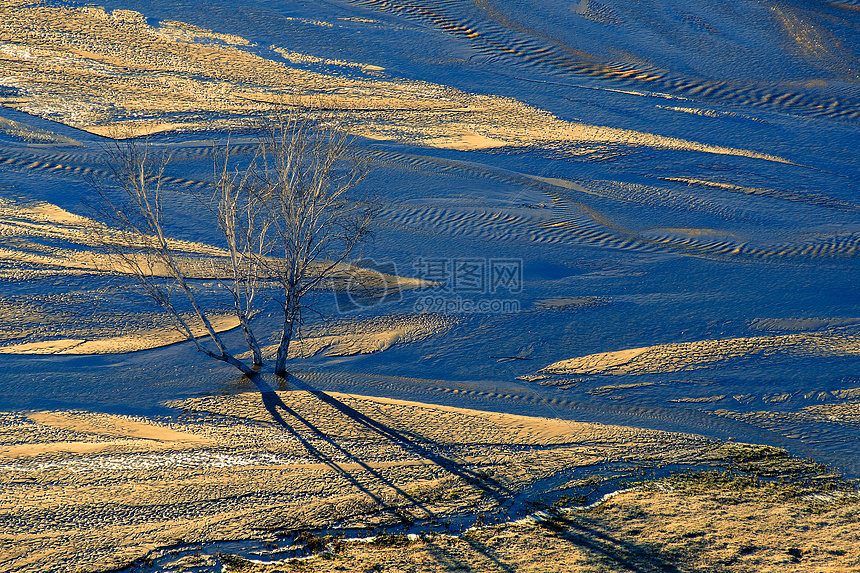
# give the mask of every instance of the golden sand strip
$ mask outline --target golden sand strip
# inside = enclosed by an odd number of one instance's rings
[[[807,357],[848,356],[860,356],[860,337],[850,335],[834,334],[799,333],[784,335],[747,337],[666,344],[617,351],[592,354],[553,363],[538,371],[545,374],[622,375],[678,372],[706,368],[719,362],[754,356],[764,357],[778,354]]]
[[[271,59],[246,50],[247,40],[228,34],[219,34],[180,22],[163,22],[156,28],[149,26],[142,14],[126,10],[105,11],[94,7],[71,7],[15,1],[0,6],[0,61],[5,73],[1,84],[21,89],[21,94],[0,100],[0,104],[83,128],[99,135],[123,136],[205,126],[199,114],[212,112],[240,117],[254,116],[286,102],[332,110],[356,133],[373,139],[390,139],[444,148],[475,149],[524,144],[543,145],[605,143],[739,155],[781,162],[787,161],[768,154],[704,144],[647,133],[562,121],[551,114],[510,98],[472,94],[432,83],[380,78],[378,66],[331,61],[345,71],[331,76],[290,66],[305,60],[286,48],[273,47]],[[356,67],[372,73],[365,79],[353,78]],[[242,119],[225,122],[224,127]]]
[[[37,355],[79,355],[112,354],[141,351],[166,346],[187,340],[183,333],[175,329],[165,328],[161,329],[140,330],[132,334],[119,336],[107,336],[95,339],[63,339],[34,342],[0,347],[0,354]],[[213,315],[210,320],[216,332],[224,332],[240,326],[238,319],[232,315]],[[192,329],[196,337],[206,336],[205,326],[198,325]],[[189,316],[185,319],[193,318]]]
[[[328,356],[348,356],[381,352],[395,345],[418,342],[442,333],[454,323],[452,319],[430,314],[388,317],[332,326],[317,330],[328,334],[303,336],[291,341],[289,353],[291,357],[309,357],[321,354]],[[93,331],[93,338],[64,338],[0,346],[0,354],[33,355],[80,355],[113,354],[142,351],[158,348],[187,340],[183,333],[170,327],[148,328],[138,327],[133,333],[112,337],[109,330]],[[224,332],[239,327],[238,319],[232,315],[213,315],[210,320],[217,333]],[[277,345],[263,348],[265,358],[270,358],[276,353]],[[206,337],[204,326],[198,324],[193,330],[196,337]],[[32,315],[28,318],[34,322],[39,322],[39,315]],[[193,324],[197,320],[189,314],[185,319]],[[133,321],[135,316],[129,316],[129,320]]]

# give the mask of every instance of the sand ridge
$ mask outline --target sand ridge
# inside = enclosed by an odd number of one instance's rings
[[[676,372],[707,368],[724,361],[757,356],[764,357],[779,354],[794,356],[860,356],[860,339],[856,335],[833,333],[800,333],[796,334],[748,337],[665,344],[610,352],[598,353],[556,362],[537,371],[544,374],[621,375]]]
[[[167,426],[138,421],[129,417],[105,415],[95,415],[77,412],[76,413],[43,411],[26,414],[26,419],[42,427],[61,429],[76,435],[91,436],[95,441],[62,440],[12,445],[0,448],[0,457],[16,459],[23,457],[44,456],[55,456],[63,453],[85,455],[108,452],[117,453],[139,452],[168,449],[173,450],[193,449],[203,447],[210,444],[209,440],[202,436],[174,430]]]

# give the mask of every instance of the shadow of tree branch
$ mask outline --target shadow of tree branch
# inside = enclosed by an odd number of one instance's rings
[[[514,492],[494,478],[469,468],[462,463],[451,459],[433,451],[419,442],[378,421],[360,412],[332,396],[311,386],[306,382],[291,376],[288,381],[297,388],[308,392],[324,403],[334,408],[354,421],[373,431],[397,444],[404,449],[434,463],[469,484],[478,487],[492,496],[497,503],[502,504],[512,498]]]
[[[285,403],[273,388],[265,381],[260,374],[252,376],[247,376],[259,390],[265,408],[276,424],[293,435],[312,456],[341,476],[372,500],[383,509],[389,509],[384,499],[372,491],[339,464],[330,456],[318,448],[287,421],[284,415],[296,420],[309,429],[312,433],[346,458],[359,466],[366,472],[410,502],[414,506],[421,509],[427,517],[433,517],[432,512],[416,498],[403,490],[363,460],[357,457],[319,429],[309,420]]]

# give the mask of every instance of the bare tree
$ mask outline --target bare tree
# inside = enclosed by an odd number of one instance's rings
[[[370,204],[349,196],[367,172],[367,164],[353,152],[351,136],[324,118],[292,112],[264,122],[253,157],[238,169],[235,148],[229,143],[216,148],[211,194],[202,203],[215,220],[224,240],[222,256],[211,258],[205,272],[187,256],[180,241],[170,240],[165,220],[165,170],[172,157],[155,151],[147,140],[116,140],[108,151],[110,168],[122,192],[117,195],[103,182],[94,182],[102,200],[100,212],[122,237],[105,242],[117,269],[133,277],[151,299],[167,312],[178,330],[205,355],[232,365],[253,377],[264,363],[264,354],[254,321],[265,305],[278,304],[282,321],[275,354],[274,373],[285,377],[290,343],[298,331],[307,294],[337,277],[355,248],[367,238],[375,212]],[[232,353],[212,323],[212,312],[206,310],[193,283],[197,278],[216,278],[227,302],[222,302],[237,319],[252,360],[250,364],[237,353]],[[190,305],[191,311],[181,312],[177,294]]]

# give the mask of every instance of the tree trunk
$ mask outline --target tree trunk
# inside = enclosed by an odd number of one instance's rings
[[[260,368],[263,364],[262,351],[249,325],[247,317],[243,315],[240,318],[240,322],[245,338],[247,345],[252,352],[253,360],[253,368]]]
[[[214,359],[227,363],[237,368],[260,388],[264,388],[266,384],[259,371],[254,367],[249,367],[247,364],[230,354],[226,353],[219,355],[205,348],[198,346],[198,350]]]
[[[299,309],[298,305],[298,301],[293,293],[289,293],[286,300],[284,310],[284,322],[281,340],[278,347],[275,369],[275,374],[280,377],[285,378],[287,374],[286,369],[286,364],[289,352],[289,345],[292,338],[294,328]]]

